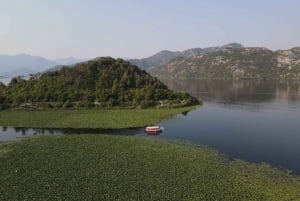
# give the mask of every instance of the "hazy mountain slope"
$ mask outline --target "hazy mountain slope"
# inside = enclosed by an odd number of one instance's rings
[[[175,52],[164,50],[157,53],[147,58],[141,59],[130,59],[129,62],[143,69],[149,69],[149,68],[163,64],[169,61],[174,58],[182,55],[181,52]]]
[[[244,78],[251,79],[269,79],[276,78],[295,79],[300,78],[300,48],[294,48],[290,50],[286,50],[272,51],[265,48],[225,48],[218,51],[184,57],[176,58],[165,64],[150,70],[151,74],[161,79],[165,78],[188,79],[194,78],[197,79],[240,79]]]
[[[86,61],[89,59],[79,59],[72,57],[67,57],[69,58],[64,58],[55,60],[56,64],[59,65],[70,65]]]
[[[0,75],[5,76],[9,76],[22,75],[26,74],[39,72],[43,71],[48,68],[53,66],[57,64],[53,61],[48,60],[42,57],[37,56],[33,56],[25,54],[20,54],[18,55],[13,56],[5,55],[0,55]]]
[[[67,67],[67,65],[57,65],[56,66],[49,68],[45,71],[43,73],[55,71],[57,71],[64,67],[65,66]]]
[[[78,59],[71,57],[63,59],[59,59],[54,61],[46,59],[42,57],[38,56],[33,56],[26,54],[21,54],[13,56],[5,55],[0,55],[0,76],[15,77],[13,76],[25,75],[34,74],[39,72],[43,72],[48,69],[52,67],[57,67],[58,65],[62,66],[63,65],[70,65],[87,60],[88,59]]]
[[[157,53],[152,56],[146,58],[140,59],[132,59],[128,60],[128,61],[137,66],[143,69],[149,69],[157,66],[162,65],[177,57],[184,57],[196,55],[204,53],[212,52],[220,50],[226,48],[230,47],[233,48],[240,48],[244,47],[240,44],[236,43],[232,43],[222,46],[218,47],[198,48],[194,48],[185,50],[181,52],[179,51],[172,51],[164,50]]]

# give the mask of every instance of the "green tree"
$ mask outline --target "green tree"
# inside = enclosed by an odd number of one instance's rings
[[[5,88],[6,94],[0,99],[3,101],[5,96],[5,101],[16,107],[23,103],[37,103],[45,107],[49,106],[62,107],[93,107],[96,100],[97,105],[113,107],[113,106],[130,107],[135,106],[149,107],[160,103],[161,100],[167,100],[171,105],[174,104],[178,105],[178,102],[187,103],[192,97],[181,96],[174,92],[167,89],[165,85],[157,79],[153,77],[146,72],[141,70],[137,67],[132,65],[128,62],[121,59],[116,60],[109,57],[105,57],[78,64],[71,68],[66,67],[54,72],[48,72],[28,80],[24,80],[19,77],[13,78],[10,84]]]

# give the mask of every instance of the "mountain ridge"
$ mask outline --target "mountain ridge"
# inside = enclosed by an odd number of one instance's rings
[[[129,59],[128,61],[135,65],[136,65],[142,69],[143,69],[147,70],[157,66],[162,65],[177,57],[185,57],[190,55],[194,55],[204,53],[218,51],[218,50],[230,47],[233,48],[243,48],[244,46],[238,43],[229,43],[222,46],[218,46],[202,48],[192,48],[181,51],[177,51],[163,50],[153,55],[146,58],[138,59]]]
[[[167,63],[151,69],[149,72],[153,75],[161,79],[167,78],[184,79],[300,79],[300,48],[297,47],[286,50],[280,50],[274,51],[261,47],[255,47],[233,48],[229,47],[217,51],[184,57],[175,58]]]
[[[87,59],[78,59],[71,57],[53,60],[46,59],[40,56],[32,56],[28,54],[22,53],[23,54],[12,55],[8,55],[0,54],[0,76],[5,77],[14,77],[16,76],[34,74],[39,72],[41,73],[58,70],[65,66],[71,66],[75,64],[80,62],[87,61]],[[236,49],[247,48],[242,45],[238,43],[230,43],[220,46],[209,47],[203,48],[192,48],[181,51],[177,51],[163,50],[151,56],[145,58],[139,59],[125,59],[142,69],[152,71],[153,68],[166,64],[172,60],[179,57],[190,57],[202,54],[210,53],[222,50],[223,49],[232,48]],[[289,49],[295,52],[300,52],[300,47],[296,47]],[[287,50],[275,50],[278,52],[284,52],[285,55]],[[31,58],[30,62],[23,60],[27,57]],[[17,58],[23,58],[22,62]],[[257,48],[263,48],[262,46]],[[10,58],[10,60],[7,64],[7,62]],[[40,63],[37,61],[43,61]]]

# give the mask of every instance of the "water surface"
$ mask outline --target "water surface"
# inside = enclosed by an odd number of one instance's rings
[[[22,137],[27,137],[41,135],[53,135],[74,134],[99,134],[120,135],[131,135],[144,134],[144,129],[142,128],[126,129],[99,129],[81,128],[83,129],[75,128],[65,128],[61,129],[47,128],[34,128],[12,127],[1,127],[0,125],[0,141],[10,141],[20,139],[22,139]]]
[[[187,114],[187,116],[179,115],[170,120],[161,122],[167,128],[162,137],[167,138],[185,140],[199,144],[203,144],[216,149],[220,152],[227,155],[232,158],[237,158],[253,162],[266,162],[280,168],[291,169],[295,173],[300,174],[300,85],[296,82],[286,82],[264,81],[259,82],[249,81],[192,81],[179,82],[171,81],[166,82],[172,89],[180,91],[187,91],[204,100],[204,106]]]

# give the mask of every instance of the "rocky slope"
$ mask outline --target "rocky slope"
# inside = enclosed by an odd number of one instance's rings
[[[161,79],[167,78],[186,79],[300,79],[300,47],[287,50],[272,51],[265,48],[229,48],[224,48],[218,51],[201,54],[190,55],[185,57],[179,57],[174,59],[163,65],[157,67],[150,70],[151,74]]]
[[[165,64],[171,60],[178,57],[183,57],[194,56],[200,54],[218,51],[225,48],[242,48],[244,47],[240,44],[236,43],[231,43],[221,46],[214,47],[200,48],[195,48],[189,49],[182,51],[172,51],[164,50],[157,53],[149,57],[141,59],[133,59],[127,60],[130,62],[135,65],[136,65],[142,69],[150,69],[155,67],[161,65]]]

